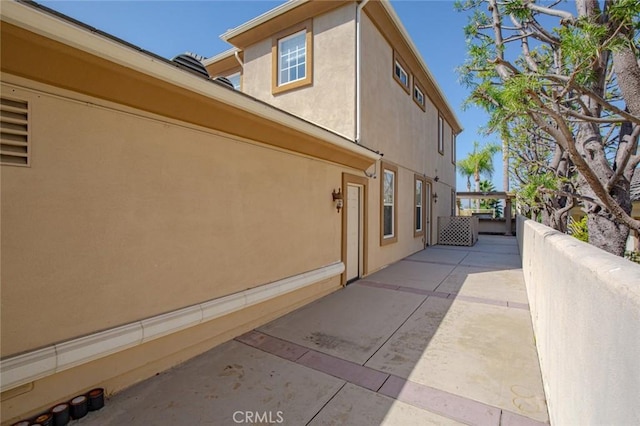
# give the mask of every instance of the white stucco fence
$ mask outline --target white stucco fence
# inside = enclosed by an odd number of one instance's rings
[[[552,425],[640,425],[640,265],[612,255],[533,221],[518,217],[517,234],[537,346]]]

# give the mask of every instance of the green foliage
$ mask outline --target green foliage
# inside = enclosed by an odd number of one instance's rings
[[[640,264],[640,251],[625,251],[624,256],[627,259],[633,262],[638,263]]]
[[[479,185],[481,175],[482,176],[491,177],[494,171],[493,160],[493,155],[501,150],[500,146],[493,144],[487,144],[482,147],[481,148],[478,142],[474,142],[474,151],[470,153],[464,159],[460,160],[456,163],[460,174],[468,178],[468,182],[472,176]]]
[[[502,217],[502,204],[499,200],[495,199],[480,199],[480,209],[493,209],[495,213],[495,217]],[[494,185],[491,181],[485,180],[480,181],[480,192],[495,192],[496,190]]]
[[[538,173],[532,173],[527,176],[527,180],[516,187],[516,198],[521,207],[526,211],[538,212],[544,208],[547,195],[540,189],[557,190],[560,185],[560,179],[554,174],[548,171],[546,172],[538,171]]]
[[[589,243],[589,236],[587,222],[587,216],[585,216],[579,221],[571,220],[568,226],[568,233],[579,240],[585,242]]]

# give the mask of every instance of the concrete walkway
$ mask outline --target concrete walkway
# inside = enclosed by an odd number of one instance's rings
[[[173,369],[121,392],[109,400],[103,410],[94,413],[75,423],[86,425],[224,425],[247,424],[326,425],[412,425],[445,424],[500,425],[538,425],[549,422],[516,240],[509,237],[482,236],[474,247],[435,246],[413,255],[341,290],[222,345]]]

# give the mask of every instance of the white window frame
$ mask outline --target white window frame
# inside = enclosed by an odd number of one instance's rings
[[[414,99],[420,106],[424,107],[425,105],[425,96],[421,89],[416,85],[414,85]]]
[[[402,65],[398,60],[395,60],[394,73],[399,83],[404,86],[407,87],[409,86],[409,75]],[[406,80],[407,81],[403,81],[403,74],[404,76],[404,80]]]
[[[303,29],[288,36],[278,39],[278,53],[277,76],[278,86],[283,86],[306,79],[307,75],[307,67],[308,55],[306,30]],[[303,65],[304,75],[287,81],[282,82],[282,72],[286,69],[281,67],[283,58],[282,45],[285,42],[295,38],[301,38],[303,42],[305,59],[303,63],[296,63],[294,66],[286,68],[287,71],[293,68],[297,68]],[[296,58],[298,53],[301,49],[297,48],[296,53]]]
[[[414,212],[415,216],[414,223],[414,234],[419,235],[423,234],[424,228],[424,182],[420,179],[415,179],[415,208]],[[418,222],[419,221],[420,225],[418,228]]]
[[[442,116],[438,115],[438,152],[442,155],[444,155],[444,125]]]
[[[397,242],[398,238],[398,167],[382,161],[381,165],[380,194],[380,245],[382,246]],[[388,176],[392,176],[390,183],[392,185],[391,190],[391,201],[385,199],[385,191],[388,187],[386,185]],[[385,218],[391,219],[391,233],[385,234]],[[390,210],[391,217],[386,216],[385,211]]]
[[[383,229],[383,238],[387,239],[395,237],[395,228],[394,224],[395,216],[395,185],[396,175],[395,171],[391,170],[384,170],[384,185],[386,186],[387,182],[386,176],[388,175],[392,176],[391,183],[391,200],[389,203],[386,199],[386,193],[384,193],[383,196],[383,207],[391,207],[391,234],[384,234],[384,226]],[[382,220],[386,222],[385,218]],[[385,192],[387,191],[385,187]]]

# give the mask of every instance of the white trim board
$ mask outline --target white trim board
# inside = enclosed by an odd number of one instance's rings
[[[6,359],[0,361],[0,391],[4,392],[19,386],[95,360],[156,339],[215,319],[226,315],[342,274],[346,268],[341,261],[317,269],[247,290],[146,319],[50,346]]]

